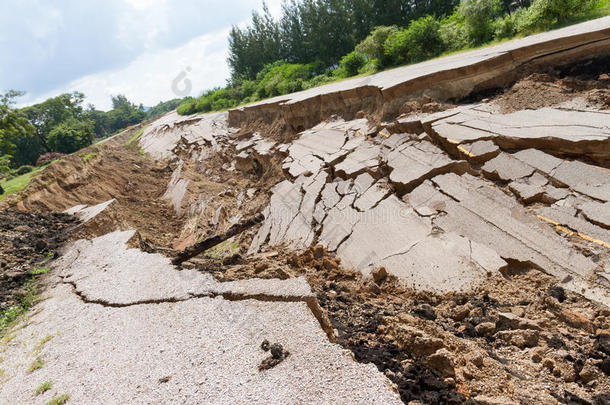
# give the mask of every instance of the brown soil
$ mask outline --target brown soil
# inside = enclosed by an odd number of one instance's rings
[[[440,295],[403,288],[393,277],[380,277],[377,282],[363,278],[359,273],[342,268],[339,259],[331,256],[320,247],[314,247],[301,254],[269,252],[244,260],[236,256],[226,258],[223,263],[214,260],[198,261],[198,267],[223,281],[247,278],[287,278],[303,275],[308,279],[337,334],[337,343],[352,351],[357,361],[373,363],[395,383],[405,403],[413,401],[429,404],[486,403],[566,403],[607,404],[610,396],[610,310],[563,290],[553,278],[535,270],[514,266],[501,277],[490,278],[472,294],[455,293]]]
[[[578,106],[606,109],[610,109],[610,56],[587,61],[558,68],[550,67],[528,75],[515,83],[507,89],[501,89],[499,93],[491,98],[492,103],[499,107],[502,114],[525,109],[536,109],[554,106],[576,99],[581,99]]]
[[[77,222],[76,218],[70,215],[53,213],[49,214],[32,213],[9,210],[0,211],[0,310],[8,308],[15,304],[19,298],[21,292],[20,287],[30,276],[30,271],[34,270],[41,262],[54,256],[58,248],[66,241]]]
[[[181,250],[197,241],[214,235],[225,230],[239,220],[251,217],[261,212],[269,202],[271,188],[285,178],[281,167],[284,156],[277,151],[267,156],[252,156],[247,164],[229,171],[230,165],[237,153],[232,147],[226,147],[219,151],[213,151],[205,147],[189,145],[187,148],[179,143],[174,152],[176,156],[169,165],[173,168],[177,167],[179,161],[183,162],[180,178],[189,182],[188,189],[183,198],[179,218],[182,222],[181,231],[173,244],[173,248]],[[192,154],[204,154],[208,157],[202,161],[192,158]],[[253,234],[249,232],[240,237],[250,240]],[[239,139],[239,134],[234,136]],[[248,194],[253,191],[253,195]]]
[[[117,206],[110,210],[107,221],[112,228],[137,229],[145,239],[153,238],[155,244],[161,246],[170,246],[172,242],[180,233],[181,224],[174,211],[162,197],[171,176],[171,169],[164,163],[156,162],[140,152],[135,143],[126,148],[121,142],[116,145],[92,146],[52,164],[33,178],[30,184],[22,192],[8,197],[0,204],[0,208],[11,208],[27,211],[50,212],[63,211],[79,204],[94,205],[113,199],[117,199]],[[86,162],[83,157],[92,153],[96,154]],[[84,236],[82,232],[78,236]]]

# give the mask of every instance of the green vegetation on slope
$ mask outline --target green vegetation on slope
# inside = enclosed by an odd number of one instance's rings
[[[35,395],[40,395],[49,390],[52,388],[52,381],[48,380],[38,386],[35,391]]]
[[[134,133],[133,136],[123,145],[128,146],[130,145],[134,142],[139,139],[139,138],[145,130],[146,126],[143,126]]]
[[[65,403],[69,400],[70,396],[69,394],[62,394],[62,395],[52,398],[48,403],[47,401],[47,405],[61,405]]]
[[[30,182],[32,177],[37,173],[42,170],[46,166],[42,166],[35,168],[31,171],[19,176],[13,178],[0,181],[0,185],[4,191],[4,193],[0,194],[0,202],[9,195],[16,193],[20,191],[26,187]]]
[[[30,307],[40,300],[38,294],[37,276],[32,276],[32,278],[23,284],[21,288],[22,292],[19,298],[19,302],[15,305],[0,312],[0,337],[3,337],[4,333],[17,322],[21,315],[25,314]]]
[[[187,98],[176,110],[183,115],[204,112],[224,110],[263,99],[306,89],[361,74],[369,74],[393,67],[425,61],[436,57],[539,32],[610,14],[610,0],[472,0],[440,2],[423,2],[418,6],[406,1],[394,0],[378,9],[375,2],[344,2],[337,0],[321,0],[317,3],[304,0],[285,4],[282,17],[276,22],[266,10],[264,15],[253,14],[252,25],[244,29],[234,27],[230,37],[230,54],[229,61],[232,71],[231,80],[225,88],[218,88],[207,91],[199,98]],[[380,13],[382,9],[390,9],[393,3],[395,16]],[[362,26],[373,27],[363,35]],[[387,26],[378,22],[394,23]]]

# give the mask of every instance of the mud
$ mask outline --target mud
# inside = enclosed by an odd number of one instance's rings
[[[44,214],[31,212],[23,212],[11,210],[0,210],[0,309],[8,308],[16,303],[21,293],[20,289],[23,283],[31,276],[31,272],[44,260],[55,256],[59,248],[70,236],[71,232],[78,223],[76,218],[70,215],[54,213]]]

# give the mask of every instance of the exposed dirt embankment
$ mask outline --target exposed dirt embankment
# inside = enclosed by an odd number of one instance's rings
[[[166,190],[172,171],[165,162],[158,162],[140,152],[136,142],[127,146],[123,143],[129,140],[130,133],[100,145],[95,145],[54,163],[35,176],[23,192],[8,197],[0,204],[0,208],[10,208],[26,211],[49,212],[60,212],[80,204],[95,205],[113,199],[117,200],[106,213],[109,222],[107,231],[115,229],[138,229],[142,236],[146,239],[154,236],[155,244],[161,246],[169,246],[180,232],[180,223],[174,211],[162,197]]]
[[[276,98],[229,111],[228,123],[233,127],[267,128],[275,123],[281,122],[286,129],[297,132],[310,128],[337,113],[347,120],[364,115],[372,121],[387,121],[397,116],[405,102],[425,96],[442,101],[461,99],[471,94],[494,88],[504,87],[543,65],[565,64],[610,53],[610,30],[601,23],[591,28],[589,32],[572,35],[569,28],[445,58],[383,72],[369,77],[350,80]]]

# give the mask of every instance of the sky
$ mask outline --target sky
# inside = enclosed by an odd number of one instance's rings
[[[87,103],[93,103],[98,109],[107,110],[111,108],[110,95],[125,94],[130,101],[152,107],[159,102],[188,95],[196,96],[206,89],[224,85],[229,76],[229,68],[226,61],[228,53],[228,35],[232,25],[244,26],[248,23],[253,9],[262,9],[262,0],[1,0],[0,5],[0,93],[12,89],[25,91],[26,95],[18,100],[18,106],[34,104],[59,94],[78,90],[85,94]],[[265,0],[274,17],[281,14],[281,0]]]

